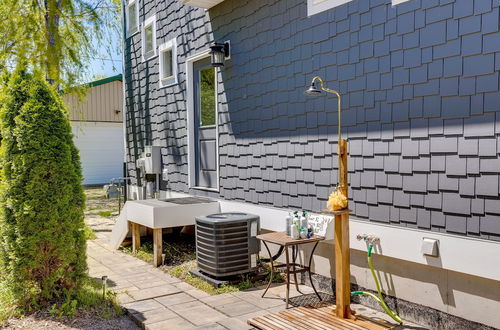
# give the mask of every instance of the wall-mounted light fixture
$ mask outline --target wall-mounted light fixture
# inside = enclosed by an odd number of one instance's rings
[[[223,67],[224,65],[225,60],[230,58],[230,42],[228,41],[223,42],[225,43],[215,43],[210,46],[211,61],[211,65],[214,67]]]

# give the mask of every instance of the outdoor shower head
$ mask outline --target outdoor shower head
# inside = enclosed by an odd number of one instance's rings
[[[342,141],[341,130],[341,97],[340,93],[335,90],[330,89],[325,87],[323,79],[319,76],[315,76],[311,81],[310,87],[305,91],[305,95],[316,96],[321,95],[322,91],[333,94],[337,97],[338,127],[338,136],[339,156],[341,153],[340,146]],[[341,157],[339,157],[339,168],[341,168]],[[339,178],[338,182],[340,183],[340,170],[339,173]]]
[[[310,87],[303,93],[307,94],[305,95],[316,96],[321,94],[321,90],[316,87],[316,84],[314,80],[311,83]]]

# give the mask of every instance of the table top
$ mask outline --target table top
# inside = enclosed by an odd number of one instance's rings
[[[286,235],[286,232],[272,232],[270,233],[262,234],[257,236],[257,239],[268,242],[283,246],[288,246],[297,245],[315,242],[321,241],[325,239],[325,237],[314,234],[311,238],[295,239]]]
[[[351,210],[347,208],[340,210],[336,211],[324,210],[320,213],[324,214],[333,215],[337,215],[348,214],[352,212],[352,210]]]

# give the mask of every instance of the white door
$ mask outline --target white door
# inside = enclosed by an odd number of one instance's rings
[[[110,123],[100,122],[96,123],[84,122],[72,122],[75,146],[79,149],[84,179],[83,184],[89,185],[109,183],[112,178],[123,177],[124,144],[122,123]]]

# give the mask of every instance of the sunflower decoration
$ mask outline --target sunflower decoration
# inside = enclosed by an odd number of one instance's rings
[[[335,190],[331,193],[328,199],[327,204],[328,210],[333,211],[338,211],[343,209],[347,207],[348,206],[348,202],[347,197],[343,194],[341,188],[340,190],[340,186],[336,186]]]

